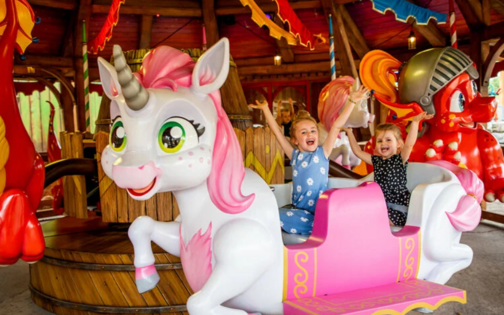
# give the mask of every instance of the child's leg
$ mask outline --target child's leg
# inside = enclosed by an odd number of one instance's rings
[[[312,233],[314,216],[310,211],[299,209],[295,209],[279,208],[280,215],[281,227],[286,232],[292,234],[310,235]]]
[[[394,225],[397,226],[404,226],[406,223],[406,216],[403,212],[388,208],[388,213],[390,222]]]

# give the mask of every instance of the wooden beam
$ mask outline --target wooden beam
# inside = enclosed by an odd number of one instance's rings
[[[360,58],[363,58],[366,53],[370,50],[360,30],[355,23],[349,13],[345,6],[340,6],[341,12],[345,27],[347,31],[346,33],[348,37],[348,41],[355,51]]]
[[[285,38],[282,37],[280,40],[276,39],[275,41],[281,57],[282,57],[282,62],[288,63],[292,63],[294,60],[294,54],[290,46],[287,42]],[[284,28],[284,25],[278,15],[275,15],[274,20],[275,23],[282,28]]]
[[[447,38],[431,20],[427,25],[418,25],[416,21],[412,21],[412,25],[415,30],[419,32],[422,36],[426,38],[433,47],[445,47]]]
[[[455,0],[464,18],[470,29],[478,28],[479,30],[483,24],[482,8],[481,3],[477,0]]]
[[[485,29],[483,32],[483,40],[487,40],[491,39],[500,38],[504,37],[504,22],[500,22],[487,27]]]
[[[332,10],[334,14],[335,20],[333,20],[333,26],[337,26],[334,29],[334,35],[335,45],[341,48],[337,49],[338,58],[342,66],[342,75],[349,75],[355,78],[358,78],[357,70],[355,65],[351,48],[348,39],[343,20],[341,11],[342,11],[345,5],[334,5],[333,3]]]
[[[215,5],[214,0],[202,0],[202,8],[203,20],[205,25],[207,42],[208,47],[212,46],[218,41],[219,37],[219,33],[218,26],[215,13]]]
[[[483,24],[487,26],[491,24],[490,14],[491,4],[491,0],[481,0],[482,18],[482,20]]]
[[[74,10],[77,6],[77,2],[74,0],[28,0],[28,1],[31,5],[35,5],[47,7],[56,8],[66,10]]]
[[[73,59],[70,57],[48,56],[34,55],[26,55],[26,60],[20,60],[18,55],[16,53],[14,62],[16,66],[17,65],[36,67],[52,67],[56,68],[60,67],[65,68],[71,68],[73,65]]]
[[[125,5],[121,7],[120,12],[121,14],[144,15],[155,15],[175,17],[202,17],[202,10],[198,8],[171,8],[163,7],[141,6],[131,6]],[[108,14],[110,6],[106,5],[91,5],[92,13],[99,13]]]
[[[491,8],[498,12],[501,16],[504,16],[504,0],[491,0]]]
[[[219,7],[215,9],[215,14],[218,16],[227,15],[250,14],[251,10],[247,7],[239,6],[233,7]],[[310,0],[306,1],[302,1],[292,2],[291,6],[293,10],[308,9],[314,9],[322,7],[321,2],[317,0]],[[265,12],[277,12],[277,7],[276,3],[267,3],[265,4],[258,4],[261,9]]]
[[[141,17],[140,32],[140,38],[139,49],[147,49],[151,48],[151,40],[152,30],[153,16],[151,15],[142,15]]]
[[[287,64],[283,64],[279,66],[272,65],[256,66],[246,66],[238,67],[238,71],[240,76],[253,75],[262,75],[285,74],[295,73],[318,72],[324,72],[330,69],[330,61],[323,61],[321,62],[305,63]],[[273,58],[270,59],[273,61]]]
[[[481,88],[483,96],[488,96],[488,91],[489,81],[493,72],[493,68],[494,68],[496,63],[501,55],[504,51],[504,38],[503,38],[492,47],[488,55],[482,68],[482,73],[483,78],[482,79]]]

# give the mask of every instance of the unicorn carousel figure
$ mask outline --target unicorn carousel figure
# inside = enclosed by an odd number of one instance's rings
[[[129,234],[135,253],[136,284],[140,293],[153,289],[160,279],[155,269],[151,240],[172,255],[180,256],[186,278],[195,293],[187,301],[187,312],[192,315],[245,315],[255,312],[266,314],[372,314],[378,311],[402,312],[421,306],[428,306],[433,309],[448,301],[465,302],[465,291],[442,286],[452,274],[468,266],[472,260],[472,251],[467,245],[459,244],[461,231],[473,229],[479,221],[477,202],[482,193],[478,188],[479,180],[469,171],[456,168],[451,171],[436,165],[421,164],[411,165],[408,179],[412,190],[412,206],[407,224],[400,232],[391,234],[383,195],[370,176],[361,180],[331,179],[330,188],[319,198],[312,236],[305,243],[283,246],[278,209],[290,196],[292,186],[279,184],[274,191],[255,172],[244,168],[241,150],[231,125],[222,107],[219,89],[226,79],[229,69],[229,41],[224,37],[195,62],[186,54],[171,47],[158,47],[147,55],[139,72],[132,73],[119,46],[114,46],[114,67],[100,57],[98,62],[104,91],[111,102],[112,125],[109,144],[101,154],[101,164],[106,174],[135,200],[147,200],[159,192],[172,191],[180,208],[180,215],[174,222],[158,222],[147,216],[137,218],[130,227]],[[381,298],[385,289],[389,298]]]
[[[333,123],[338,118],[346,103],[351,91],[356,91],[360,86],[360,81],[349,76],[344,76],[333,80],[324,87],[319,95],[318,110],[318,116],[320,120],[319,127],[320,136],[319,139],[320,143],[324,142]],[[340,135],[334,144],[334,148],[329,157],[329,159],[349,169],[360,164],[361,160],[352,152],[348,139],[345,132],[340,132]],[[374,119],[374,115],[370,114],[368,108],[366,100],[362,100],[355,106],[344,127],[359,128],[367,128]]]

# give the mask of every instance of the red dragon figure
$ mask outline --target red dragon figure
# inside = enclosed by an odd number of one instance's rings
[[[0,265],[6,265],[13,264],[20,258],[28,262],[34,262],[42,258],[45,245],[40,225],[35,214],[43,192],[45,170],[43,163],[23,125],[18,108],[13,80],[13,56],[15,46],[21,54],[31,41],[30,33],[34,23],[34,17],[31,8],[25,0],[0,0],[0,96],[1,100],[0,107]]]
[[[410,119],[422,110],[435,115],[432,120],[424,122],[410,159],[413,162],[421,162],[443,159],[474,171],[485,184],[485,201],[493,202],[496,198],[504,202],[504,163],[501,148],[495,138],[478,123],[488,122],[495,116],[496,104],[494,97],[482,97],[477,91],[474,81],[479,75],[469,57],[459,50],[449,47],[424,50],[417,54],[404,64],[383,51],[372,51],[365,56],[360,65],[360,75],[365,86],[375,90],[375,97],[390,110],[386,121],[399,125],[405,137]],[[366,146],[366,152],[374,153],[374,138]]]

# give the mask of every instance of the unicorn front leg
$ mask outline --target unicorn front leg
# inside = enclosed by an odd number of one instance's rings
[[[137,217],[128,230],[128,235],[133,245],[135,257],[134,262],[136,273],[136,283],[138,291],[141,293],[147,292],[155,287],[159,281],[159,276],[154,266],[155,259],[152,251],[151,240],[162,248],[162,249],[175,256],[180,256],[180,238],[179,234],[180,222],[158,222],[147,216]]]
[[[276,256],[274,246],[273,237],[265,227],[256,221],[245,219],[237,219],[227,223],[218,230],[214,236],[213,251],[215,262],[211,276],[200,291],[191,296],[187,303],[188,312],[192,315],[246,315],[248,312],[221,306],[225,302],[231,300],[248,290],[273,264],[276,259],[282,259]]]

